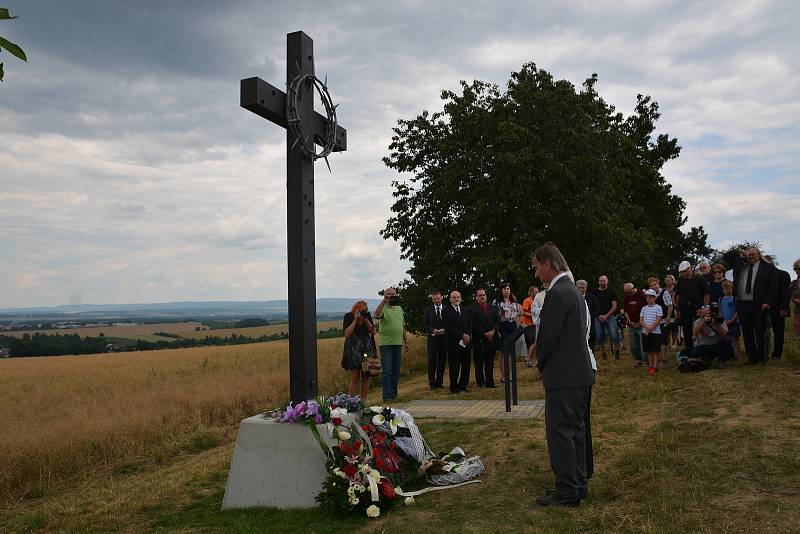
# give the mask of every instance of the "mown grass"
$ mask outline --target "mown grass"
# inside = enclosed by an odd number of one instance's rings
[[[480,484],[422,495],[413,506],[401,506],[376,520],[331,518],[316,510],[268,510],[220,511],[235,430],[222,436],[218,445],[201,437],[186,438],[187,445],[162,461],[116,472],[100,472],[81,481],[74,480],[44,497],[10,503],[0,516],[0,526],[12,531],[36,530],[105,532],[120,531],[273,532],[694,532],[797,532],[800,517],[800,377],[791,371],[800,364],[800,343],[789,335],[784,361],[763,367],[739,367],[682,375],[672,367],[651,378],[631,366],[631,359],[601,362],[593,397],[593,424],[596,468],[588,499],[577,509],[541,509],[532,500],[552,483],[542,420],[510,420],[418,421],[427,441],[436,451],[458,445],[483,458],[487,467]],[[419,344],[409,361],[410,372],[402,378],[399,403],[416,398],[450,398],[449,394],[428,391]],[[520,398],[542,398],[543,390],[533,370],[521,369]],[[501,390],[473,390],[466,398],[501,398]]]

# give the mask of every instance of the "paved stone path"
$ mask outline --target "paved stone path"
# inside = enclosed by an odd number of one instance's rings
[[[512,405],[511,412],[505,412],[505,400],[414,400],[400,407],[412,415],[415,419],[422,418],[530,418],[543,417],[545,400],[520,400],[517,406]]]

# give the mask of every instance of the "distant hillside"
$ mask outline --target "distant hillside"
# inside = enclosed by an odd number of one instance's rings
[[[110,314],[129,315],[133,314],[182,316],[207,315],[237,316],[241,315],[284,314],[288,312],[288,300],[271,300],[267,301],[247,301],[243,302],[231,301],[149,303],[121,304],[93,304],[65,305],[50,307],[12,308],[0,308],[0,315],[24,315],[28,314],[43,315],[81,315]],[[335,313],[349,311],[356,300],[366,300],[372,309],[379,303],[379,299],[339,298],[319,298],[317,302],[317,313]]]

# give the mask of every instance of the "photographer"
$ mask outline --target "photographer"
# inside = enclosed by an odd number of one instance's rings
[[[382,395],[383,401],[396,400],[397,394],[402,352],[408,352],[408,333],[405,328],[404,312],[399,303],[399,297],[395,288],[389,287],[384,290],[383,299],[375,309],[375,318],[379,320],[378,329],[380,337],[381,371]]]
[[[371,316],[368,310],[368,304],[364,301],[358,301],[344,317],[343,324],[345,339],[343,354],[341,364],[344,369],[350,372],[350,379],[348,391],[349,396],[359,394],[362,400],[366,401],[369,387],[369,371],[364,365],[365,358],[375,358],[377,353],[374,338],[375,331]]]
[[[702,359],[708,368],[716,357],[719,362],[719,366],[724,367],[727,361],[733,357],[733,351],[728,334],[728,330],[720,313],[719,307],[704,305],[697,312],[698,319],[694,321],[692,332],[694,343],[690,357]]]

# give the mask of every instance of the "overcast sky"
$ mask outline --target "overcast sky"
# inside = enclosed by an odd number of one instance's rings
[[[378,289],[402,279],[408,266],[399,260],[399,246],[378,236],[390,212],[393,173],[382,164],[396,120],[440,108],[439,91],[457,87],[459,80],[481,79],[504,86],[512,72],[528,61],[578,85],[593,72],[599,73],[599,94],[627,115],[638,93],[649,94],[661,105],[659,131],[677,137],[683,148],[679,159],[668,164],[663,173],[686,203],[690,225],[704,225],[715,248],[741,240],[762,241],[787,270],[800,252],[800,60],[800,4],[794,1],[708,2],[587,1],[583,2],[281,2],[144,0],[140,2],[11,0],[5,3],[20,20],[0,22],[0,34],[25,48],[28,64],[2,52],[6,73],[0,96],[0,308],[83,303],[165,302],[179,300],[256,300],[286,297],[285,130],[239,107],[239,79],[257,76],[279,86],[285,81],[286,34],[300,29],[314,39],[317,75],[327,74],[341,124],[348,129],[348,151],[331,157],[332,175],[322,163],[316,169],[317,288],[319,297],[375,296]]]

